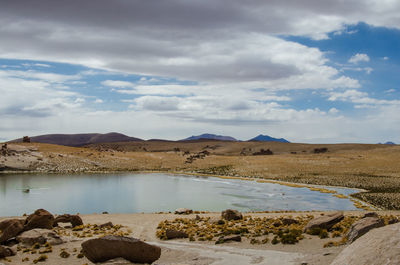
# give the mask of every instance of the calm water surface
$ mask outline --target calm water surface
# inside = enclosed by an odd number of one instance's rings
[[[126,213],[171,211],[181,207],[190,208],[196,210],[219,211],[229,208],[245,211],[290,210],[356,210],[350,200],[337,198],[329,194],[325,194],[305,188],[297,188],[269,183],[258,183],[254,181],[229,180],[212,177],[204,177],[163,174],[129,174],[47,175],[0,175],[0,216],[11,216],[30,213],[39,208],[44,208],[53,213],[79,213],[83,214],[98,213],[105,211],[112,213]],[[350,194],[356,191],[349,189],[333,188],[342,194]],[[24,192],[23,188],[31,188],[29,192]]]

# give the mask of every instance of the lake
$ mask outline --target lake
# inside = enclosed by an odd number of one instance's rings
[[[24,174],[0,175],[0,216],[18,216],[24,213],[30,213],[39,208],[43,208],[57,214],[68,213],[72,214],[77,213],[86,214],[107,212],[112,213],[129,213],[171,211],[183,207],[203,211],[219,211],[230,208],[242,211],[305,210],[357,210],[350,200],[337,198],[329,194],[312,191],[306,188],[297,188],[271,183],[259,183],[252,181],[225,179],[214,177],[192,176],[155,173],[126,174],[87,174],[77,175],[39,174],[41,175]],[[329,188],[345,195],[357,192],[355,190],[342,188]],[[29,193],[23,190],[30,187]]]

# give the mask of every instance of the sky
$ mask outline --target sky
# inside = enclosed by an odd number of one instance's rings
[[[55,1],[51,0],[21,1],[0,0],[0,142],[26,136],[54,133],[96,133],[118,132],[144,139],[159,138],[176,140],[204,133],[228,135],[244,141],[262,133],[293,142],[318,143],[374,143],[390,141],[400,143],[400,0],[287,0],[251,1],[229,0],[195,0],[141,1],[137,0]]]

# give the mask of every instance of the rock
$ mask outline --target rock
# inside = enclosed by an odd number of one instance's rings
[[[100,229],[101,228],[109,227],[110,228],[114,226],[112,222],[109,222],[99,225]]]
[[[228,209],[221,213],[222,218],[229,221],[232,220],[239,220],[243,218],[242,214],[236,210]]]
[[[215,243],[215,244],[219,244],[233,241],[240,242],[241,242],[241,236],[237,235],[235,236],[223,236],[218,239]]]
[[[21,232],[23,231],[24,227],[24,220],[14,219],[11,219],[0,222],[0,232],[1,230],[0,239],[0,244],[1,244],[12,238],[16,236]]]
[[[395,217],[391,219],[388,221],[389,226],[391,224],[399,223],[398,222],[400,221]]]
[[[54,220],[54,216],[50,213],[47,211],[43,209],[38,209],[32,214],[28,216],[25,222],[25,225],[24,230],[29,230],[37,228],[52,229],[53,227]]]
[[[24,232],[18,236],[17,237],[18,242],[30,246],[35,244],[36,243],[43,244],[47,242],[52,245],[58,245],[64,243],[64,241],[55,233],[51,230],[46,229],[42,229],[36,228],[38,229],[34,229],[27,231]]]
[[[282,224],[285,225],[297,224],[300,223],[296,220],[291,218],[283,218],[282,220]]]
[[[348,235],[347,233],[347,238],[350,243],[354,241],[358,238],[365,234],[370,230],[374,228],[376,228],[384,226],[384,221],[385,220],[374,217],[365,217],[367,218],[363,218],[352,224],[350,228]]]
[[[304,231],[305,232],[316,228],[325,229],[329,230],[332,226],[341,221],[344,217],[342,212],[337,212],[330,214],[319,217],[313,219],[305,226]]]
[[[103,262],[111,259],[118,258],[123,258],[130,261],[134,263],[152,263],[160,258],[161,252],[161,247],[151,245],[134,238],[118,236],[113,236],[109,235],[104,237],[93,239],[88,240],[82,243],[83,253],[88,259],[94,263],[99,262]]]
[[[15,254],[15,252],[11,249],[6,247],[0,246],[0,258],[4,258],[10,256],[14,256]]]
[[[368,212],[367,214],[366,212],[362,218],[370,217],[374,217],[378,218],[380,216],[375,212]]]
[[[179,208],[175,210],[175,214],[189,214],[193,213],[193,210],[185,208]]]
[[[58,223],[71,223],[72,227],[74,227],[78,226],[83,225],[83,222],[80,216],[76,215],[65,214],[63,215],[57,216],[54,221],[53,227],[54,225],[54,227],[58,226]]]
[[[400,247],[400,223],[374,229],[372,230],[349,245],[335,258],[331,265],[354,265],[377,264],[400,264],[399,245]]]
[[[188,234],[182,231],[180,231],[173,229],[167,229],[166,231],[166,235],[167,239],[184,238],[188,238]]]

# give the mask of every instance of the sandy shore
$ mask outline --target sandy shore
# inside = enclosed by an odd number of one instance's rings
[[[186,239],[179,239],[164,241],[157,238],[155,232],[159,223],[164,220],[172,220],[181,216],[173,214],[93,214],[81,216],[84,224],[102,224],[110,221],[114,224],[123,225],[125,230],[129,231],[131,236],[161,247],[162,251],[160,259],[153,264],[178,264],[202,265],[211,264],[219,265],[228,264],[281,264],[301,264],[305,262],[310,265],[315,264],[329,264],[345,246],[324,248],[323,244],[333,239],[321,239],[316,236],[305,235],[305,238],[295,245],[271,244],[272,243],[252,245],[246,237],[242,242],[227,243],[215,246],[214,242],[191,242]],[[81,243],[89,238],[72,237],[65,237],[66,243],[53,247],[53,253],[47,253],[48,260],[38,264],[92,264],[85,257],[80,259],[76,257],[81,248]],[[19,250],[16,256],[10,257],[10,261],[2,260],[3,264],[33,264],[33,260],[40,254],[23,253]],[[319,216],[327,213],[317,212],[297,212],[295,213],[245,213],[244,216],[261,217],[271,217],[307,215]],[[72,255],[65,259],[58,256],[62,248]],[[198,214],[203,217],[219,218],[221,213]],[[124,260],[118,259],[104,264],[132,264]],[[344,215],[360,215],[366,212],[358,211],[348,211]],[[378,213],[400,215],[400,212],[385,211]],[[195,214],[183,216],[187,218],[195,218]],[[0,217],[1,221],[13,217]],[[28,256],[29,261],[21,262]]]

